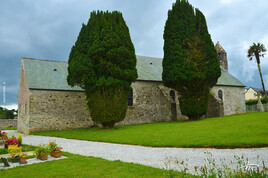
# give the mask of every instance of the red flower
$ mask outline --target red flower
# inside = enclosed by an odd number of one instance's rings
[[[19,144],[18,143],[18,141],[14,139],[10,139],[6,141],[6,144],[11,145]]]

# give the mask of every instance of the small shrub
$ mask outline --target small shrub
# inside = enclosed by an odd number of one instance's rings
[[[53,141],[50,141],[48,144],[48,146],[51,152],[52,151],[61,151],[62,147],[55,143],[57,142]]]
[[[20,154],[20,158],[28,158],[28,155],[24,153],[22,154]]]
[[[12,158],[19,157],[22,151],[21,147],[14,147],[16,148],[12,148],[8,149],[8,153],[10,154]]]
[[[23,144],[22,143],[22,135],[20,134],[18,134],[18,136],[17,140],[19,145]]]
[[[43,144],[42,144],[38,146],[37,147],[35,150],[35,154],[37,155],[41,153],[49,153],[50,151],[49,147],[47,145]]]

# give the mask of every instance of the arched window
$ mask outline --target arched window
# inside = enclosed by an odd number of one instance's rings
[[[175,100],[175,94],[174,90],[171,90],[170,93],[170,95],[173,100],[174,102]]]
[[[133,106],[133,90],[131,87],[131,90],[128,96],[128,106]]]
[[[219,62],[221,63],[223,58],[223,53],[218,53]]]
[[[218,90],[218,96],[222,101],[223,99],[223,94],[222,90]]]

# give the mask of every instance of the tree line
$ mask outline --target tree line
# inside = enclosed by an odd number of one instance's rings
[[[5,109],[7,108],[0,107],[0,119],[14,119],[15,118],[17,114],[14,113],[17,113],[17,110],[13,109],[11,110]]]

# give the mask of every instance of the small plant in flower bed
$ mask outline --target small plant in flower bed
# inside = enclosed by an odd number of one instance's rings
[[[0,140],[6,140],[7,138],[7,133],[5,132],[0,131]]]
[[[22,144],[22,135],[20,134],[18,134],[18,138],[17,139],[19,148]]]
[[[22,152],[21,147],[13,147],[15,148],[8,149],[9,154],[10,154],[12,159],[11,160],[13,163],[21,161],[20,160],[20,156]]]
[[[61,151],[62,147],[55,143],[57,142],[53,141],[50,141],[48,144],[48,146],[51,152],[52,151]]]
[[[5,148],[9,149],[14,147],[18,147],[18,143],[19,143],[15,136],[13,134],[12,137],[7,139],[5,142]]]
[[[15,139],[8,139],[8,141],[7,139],[5,143],[8,145],[14,145],[18,144],[18,141]]]
[[[41,153],[49,153],[50,151],[49,147],[48,146],[44,144],[40,144],[40,145],[36,147],[35,152],[36,156],[37,155]]]
[[[20,164],[26,164],[27,163],[26,159],[27,161],[28,155],[26,154],[21,154],[20,157]]]
[[[35,150],[35,152],[37,159],[43,160],[47,160],[48,158],[48,154],[50,151],[49,147],[47,145],[43,144],[42,144],[38,146],[37,147]]]
[[[19,157],[22,152],[22,151],[21,147],[16,147],[18,148],[14,148],[8,149],[8,152],[11,156],[13,158]]]
[[[57,157],[55,158],[61,157],[62,153],[61,151],[62,147],[55,143],[57,142],[54,141],[50,141],[48,144],[48,146],[50,150],[50,155],[53,157]]]

